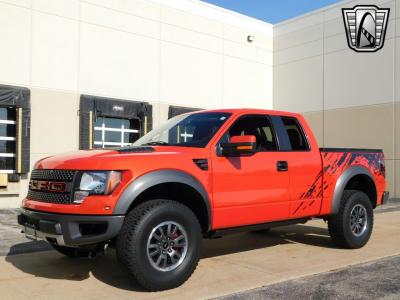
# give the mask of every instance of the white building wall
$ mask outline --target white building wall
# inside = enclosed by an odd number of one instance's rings
[[[366,4],[365,1],[343,1],[336,4],[278,24],[274,26],[274,108],[300,112],[307,118],[316,134],[321,146],[336,147],[382,148],[385,154],[389,188],[392,196],[400,197],[400,48],[400,0],[376,0],[367,2],[383,8],[391,8],[384,48],[374,53],[357,53],[348,48],[344,27],[341,8],[350,8],[359,4]]]
[[[263,22],[195,0],[15,0],[0,0],[0,84],[5,84],[28,87],[31,91],[32,118],[31,127],[31,164],[43,157],[78,149],[79,135],[79,119],[78,114],[80,93],[130,100],[147,101],[153,105],[153,122],[155,126],[167,120],[168,105],[209,108],[232,107],[243,107],[272,108],[273,49],[272,26]],[[26,192],[27,175],[19,184],[10,183],[7,189],[0,190],[0,207],[16,207]],[[254,43],[247,42],[247,35],[254,35]]]

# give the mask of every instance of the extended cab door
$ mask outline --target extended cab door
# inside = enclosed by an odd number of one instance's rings
[[[286,153],[278,151],[278,145],[275,133],[268,115],[245,115],[238,118],[222,137],[217,145],[217,149],[212,154],[213,186],[213,229],[232,227],[266,222],[287,219],[289,211],[289,174],[285,169]],[[220,152],[220,143],[229,141],[230,136],[255,135],[257,145],[257,152],[251,156],[227,157],[222,156]]]
[[[318,215],[321,207],[322,199],[322,185],[323,175],[321,157],[319,149],[312,133],[302,117],[282,116],[283,117],[275,116],[273,120],[281,142],[282,150],[286,151],[285,156],[288,163],[290,178],[290,202],[289,217],[291,219]]]

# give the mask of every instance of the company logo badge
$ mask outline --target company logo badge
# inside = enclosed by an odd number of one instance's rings
[[[342,11],[347,37],[348,46],[356,52],[375,52],[382,48],[384,44],[385,36],[390,9],[388,8],[381,9],[373,5],[357,5],[351,9],[343,8]]]
[[[32,190],[44,191],[51,192],[58,192],[62,193],[67,191],[67,186],[65,182],[57,182],[41,180],[30,180],[29,187]]]

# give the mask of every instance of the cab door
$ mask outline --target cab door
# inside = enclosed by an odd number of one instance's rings
[[[238,118],[223,136],[217,145],[217,149],[212,155],[213,183],[213,229],[226,228],[267,222],[287,219],[289,211],[289,172],[285,166],[286,158],[285,153],[278,151],[278,145],[275,133],[268,115],[246,115]],[[230,157],[222,156],[219,144],[228,141],[231,136],[252,135],[256,136],[257,152],[250,156]]]
[[[311,136],[307,136],[305,132],[309,132],[309,128],[303,128],[301,124],[306,124],[304,121],[299,123],[299,119],[295,117],[285,116],[280,117],[274,116],[274,124],[276,124],[278,134],[281,135],[279,139],[282,141],[282,145],[287,145],[285,154],[290,172],[290,201],[289,218],[293,219],[318,215],[322,204],[322,185],[323,175],[321,158],[319,149],[315,141]]]

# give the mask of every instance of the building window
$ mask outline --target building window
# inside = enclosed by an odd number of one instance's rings
[[[80,149],[119,147],[129,146],[142,136],[152,129],[152,107],[149,103],[116,99],[110,98],[82,95],[80,102]]]
[[[168,115],[168,119],[169,119],[178,115],[191,112],[202,110],[203,109],[187,107],[175,106],[169,106]]]
[[[135,118],[135,119],[112,118],[104,117],[98,117],[95,123],[94,128],[94,139],[93,143],[95,148],[116,147],[122,147],[131,145],[135,141],[140,137],[140,120]]]
[[[0,85],[0,173],[7,173],[9,181],[19,181],[19,175],[28,173],[30,166],[30,118],[31,114],[30,101],[30,90],[26,88],[22,87],[4,85]]]
[[[0,173],[14,173],[16,164],[16,140],[17,136],[16,123],[16,109],[11,107],[0,107]]]

